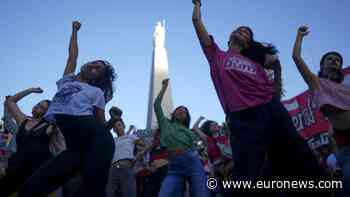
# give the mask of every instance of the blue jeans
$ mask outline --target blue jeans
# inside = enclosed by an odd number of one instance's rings
[[[346,145],[344,146],[339,146],[338,152],[337,157],[338,155],[338,162],[342,170],[343,175],[344,179],[343,187],[346,194],[350,194],[350,145]]]
[[[191,197],[208,197],[209,193],[206,184],[207,179],[205,172],[201,163],[196,153],[192,151],[187,151],[182,154],[172,158],[170,161],[167,176],[162,184],[160,192],[158,197],[183,197],[185,188],[185,181],[188,181],[190,185],[190,193]]]

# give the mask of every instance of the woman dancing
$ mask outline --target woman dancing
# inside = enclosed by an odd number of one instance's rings
[[[66,182],[79,172],[83,180],[83,188],[84,192],[83,196],[106,196],[105,189],[107,183],[109,170],[114,151],[114,144],[112,136],[109,130],[118,117],[112,117],[114,119],[106,123],[104,114],[106,101],[110,99],[113,94],[112,83],[115,77],[113,68],[108,62],[100,60],[89,62],[83,65],[79,73],[75,76],[76,64],[78,55],[77,34],[81,26],[79,22],[73,22],[72,33],[69,50],[69,56],[63,77],[57,83],[58,90],[53,99],[48,111],[45,115],[47,119],[54,120],[61,131],[66,141],[67,150],[63,152],[40,168],[25,184],[21,189],[18,196],[45,196]],[[122,112],[118,112],[116,116],[120,116]]]
[[[170,154],[170,158],[167,176],[162,184],[159,196],[162,197],[179,197],[183,196],[185,181],[187,180],[190,185],[191,196],[196,197],[204,197],[208,196],[208,191],[206,185],[206,176],[202,165],[197,154],[194,151],[194,147],[196,139],[196,135],[189,129],[190,121],[190,115],[188,110],[186,107],[182,106],[177,107],[172,114],[171,120],[167,119],[164,114],[161,105],[162,100],[168,86],[169,78],[162,81],[162,88],[154,103],[154,107],[160,130],[160,140],[161,146],[166,147]]]
[[[212,36],[209,35],[202,21],[200,9],[201,5],[200,0],[193,0],[194,8],[192,20],[199,40],[210,66],[211,77],[223,109],[226,114],[231,133],[230,136],[234,163],[233,176],[237,180],[257,181],[267,152],[271,160],[274,174],[279,176],[299,178],[304,177],[315,178],[321,175],[317,162],[306,142],[299,136],[288,113],[276,95],[276,87],[274,87],[274,81],[267,77],[265,69],[274,67],[278,62],[274,56],[277,52],[273,46],[263,44],[254,40],[253,30],[246,26],[239,27],[232,32],[228,43],[229,51],[222,51],[215,42]]]
[[[349,130],[350,126],[350,87],[341,83],[343,82],[344,76],[341,70],[342,69],[343,59],[341,55],[337,52],[329,52],[323,55],[320,62],[320,72],[316,75],[312,73],[301,56],[301,51],[302,41],[305,36],[309,34],[308,26],[301,26],[298,30],[293,52],[293,59],[300,73],[307,84],[312,94],[312,98],[321,112],[331,123],[330,136],[334,135],[335,140],[338,147],[338,161],[342,169],[345,182],[345,191],[350,195],[350,161],[349,157],[350,149],[350,134]]]
[[[47,161],[53,158],[53,154],[50,152],[49,145],[51,137],[54,131],[54,127],[44,120],[44,115],[48,109],[50,102],[49,100],[44,100],[35,105],[32,109],[32,116],[26,116],[20,108],[17,103],[19,101],[25,97],[33,93],[41,93],[44,91],[39,88],[30,88],[16,94],[13,96],[6,96],[5,107],[19,126],[16,137],[17,151],[8,159],[8,166],[6,169],[6,175],[0,179],[0,196],[5,197],[9,196],[17,191],[22,184],[43,164]]]

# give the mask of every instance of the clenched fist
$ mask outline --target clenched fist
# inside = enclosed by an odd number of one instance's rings
[[[309,32],[310,32],[308,27],[306,26],[300,26],[298,29],[298,35],[302,36],[303,37],[309,34]]]
[[[78,21],[73,21],[72,23],[72,27],[74,31],[79,31],[80,27],[81,27],[81,23]]]

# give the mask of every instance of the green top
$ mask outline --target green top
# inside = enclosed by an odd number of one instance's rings
[[[196,138],[196,134],[186,127],[180,123],[176,121],[172,122],[167,118],[165,116],[162,109],[161,104],[161,98],[158,96],[155,101],[154,104],[155,113],[157,118],[160,131],[160,142],[161,146],[165,146],[169,149],[193,149],[195,144],[194,145]]]

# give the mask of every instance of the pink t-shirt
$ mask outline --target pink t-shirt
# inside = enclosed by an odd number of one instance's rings
[[[220,148],[217,146],[216,141],[213,137],[207,137],[207,144],[208,142],[207,147],[208,156],[210,160],[210,161],[215,163],[215,161],[221,158],[222,154]]]
[[[216,91],[222,106],[226,114],[267,103],[272,99],[274,92],[273,81],[269,80],[263,67],[238,53],[231,51],[224,52],[219,48],[212,37],[211,37],[213,45],[204,47],[202,48],[210,65],[211,75]]]
[[[229,158],[227,154],[225,154],[224,150],[220,148],[218,144],[223,144],[221,145],[229,146],[231,149],[229,142],[229,140],[227,136],[223,136],[211,137],[207,136],[207,150],[208,156],[210,160],[213,164],[215,164],[228,161],[228,160],[232,160],[232,159],[231,155]]]

